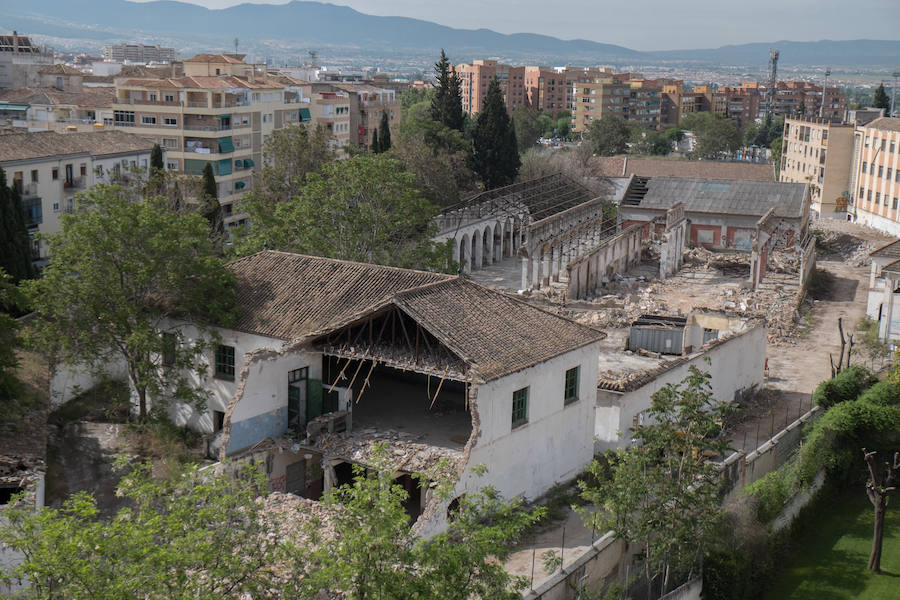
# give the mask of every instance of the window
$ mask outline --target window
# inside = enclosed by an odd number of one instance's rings
[[[890,143],[890,148],[889,152],[894,154],[895,150],[895,141],[892,140]]]
[[[881,196],[880,192],[876,192],[875,195],[875,205],[879,205]]]
[[[141,117],[141,123],[145,125],[155,125],[157,124],[157,120],[156,116],[146,116],[146,115]]]
[[[893,169],[888,167],[886,175],[886,179],[888,180],[892,179],[893,175]]]
[[[893,197],[892,205],[892,209],[894,210],[897,210],[898,206],[898,197]]]
[[[863,162],[862,165],[862,172],[863,174],[867,173],[867,162]]]
[[[164,97],[164,101],[169,102],[174,102],[175,98],[174,94],[165,93],[163,97]]]
[[[580,367],[578,366],[569,369],[565,372],[564,393],[564,404],[569,404],[577,400],[578,400],[578,391],[579,383]]]
[[[80,166],[80,175],[82,176],[86,176],[87,172],[87,167],[86,163],[81,163]]]
[[[513,392],[512,407],[512,428],[514,429],[527,423],[528,421],[528,402],[529,388],[526,387]]]
[[[58,213],[60,210],[60,205],[58,201],[55,201],[53,204],[53,212]]]
[[[233,346],[223,345],[218,345],[215,354],[215,377],[221,379],[233,381],[235,374],[235,350]]]
[[[165,117],[163,120],[163,124],[166,126],[177,126],[177,118],[171,117]]]
[[[878,177],[883,177],[884,175],[884,169],[883,165],[879,165],[878,168]]]
[[[31,182],[34,183],[38,183],[38,170],[31,170]]]
[[[871,189],[867,190],[867,201],[870,202],[872,201],[872,195],[873,193]]]
[[[214,433],[218,432],[222,430],[224,426],[225,412],[221,411],[212,410],[212,417]]]
[[[168,170],[177,171],[179,168],[179,163],[177,162],[167,162],[167,168]]]
[[[59,173],[59,169],[57,168],[53,168],[52,171],[52,180],[58,180]]]
[[[162,344],[161,361],[163,366],[174,366],[176,358],[177,338],[175,334],[171,333],[162,333]]]

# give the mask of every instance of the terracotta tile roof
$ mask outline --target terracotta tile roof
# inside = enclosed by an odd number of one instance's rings
[[[868,123],[865,127],[887,131],[896,131],[900,132],[900,118],[880,117]]]
[[[202,53],[186,60],[183,62],[215,63],[244,64],[243,58],[247,55],[243,54],[206,53]]]
[[[80,92],[61,91],[55,88],[17,88],[0,91],[0,100],[12,103],[55,106],[60,105],[71,105],[87,107],[110,107],[115,97],[115,90],[110,87],[98,87],[96,88],[85,88]]]
[[[26,133],[13,133],[0,136],[0,163],[22,160],[28,160],[63,155],[87,154],[99,156],[129,152],[148,151],[152,149],[153,144],[140,136],[116,130],[62,133],[49,131]]]
[[[259,89],[268,89],[284,87],[283,85],[273,82],[250,82],[245,79],[234,76],[186,76],[175,78],[138,78],[119,81],[117,85],[144,87],[155,89],[165,88],[180,89],[229,89],[236,88]]]
[[[559,355],[602,339],[606,334],[533,306],[509,295],[494,291],[457,277],[419,271],[277,252],[266,251],[229,264],[238,279],[238,302],[242,312],[237,329],[283,339],[311,340],[359,321],[367,315],[393,305],[406,313],[469,365],[475,378],[484,382],[530,367]]]
[[[323,329],[388,297],[401,291],[450,278],[446,275],[279,252],[265,251],[232,262],[228,266],[237,276],[237,300],[242,312],[235,329],[287,340],[296,339],[316,330]]]
[[[874,257],[893,258],[900,258],[900,237],[898,239],[884,245],[870,252],[869,255]]]
[[[76,68],[63,64],[54,64],[40,69],[39,73],[42,74],[71,75],[85,75],[84,72]]]
[[[594,166],[598,167],[602,175],[608,177],[626,177],[633,175],[651,177],[676,177],[709,178],[775,182],[772,165],[740,162],[672,160],[621,157],[595,157],[591,159]]]

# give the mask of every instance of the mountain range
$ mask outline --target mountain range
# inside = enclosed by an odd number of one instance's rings
[[[443,47],[455,62],[495,56],[511,62],[594,64],[655,64],[680,63],[746,66],[764,71],[770,46],[780,48],[782,66],[818,65],[852,69],[900,65],[900,41],[865,40],[802,42],[785,41],[724,46],[714,49],[660,51],[645,52],[588,40],[567,40],[531,33],[503,34],[487,29],[457,29],[418,19],[367,15],[345,6],[296,0],[285,5],[243,4],[215,11],[193,4],[164,0],[141,3],[118,0],[42,0],[35,2],[0,0],[0,28],[66,41],[66,47],[96,50],[99,45],[122,41],[173,44],[184,54],[202,50],[232,50],[235,38],[240,38],[241,50],[266,55],[296,56],[298,52],[314,49],[323,54],[415,59],[434,57]]]

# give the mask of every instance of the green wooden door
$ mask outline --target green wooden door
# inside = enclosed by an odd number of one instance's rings
[[[307,422],[323,414],[323,389],[321,380],[309,379],[307,381],[306,421]]]

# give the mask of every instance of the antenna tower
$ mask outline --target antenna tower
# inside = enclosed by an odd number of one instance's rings
[[[777,74],[777,65],[779,57],[779,51],[776,49],[771,49],[769,63],[769,77],[767,94],[766,115],[766,120],[770,121],[774,114],[776,94]]]
[[[236,37],[233,42],[234,42],[235,54],[237,54],[238,53],[239,39]]]

